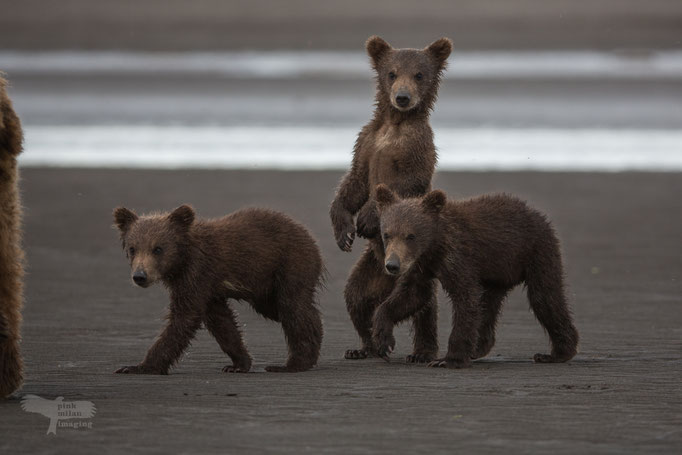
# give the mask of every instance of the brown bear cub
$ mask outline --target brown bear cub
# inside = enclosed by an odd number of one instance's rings
[[[22,382],[22,361],[19,350],[23,279],[23,263],[24,257],[21,245],[21,220],[22,212],[18,184],[17,156],[22,152],[23,133],[19,119],[6,92],[6,81],[0,77],[0,398],[6,397],[19,388]]]
[[[318,246],[307,230],[284,214],[264,209],[243,209],[218,219],[195,220],[195,211],[184,204],[168,214],[156,214],[138,217],[134,212],[122,207],[115,209],[114,216],[124,249],[130,262],[133,283],[145,288],[160,280],[168,288],[170,295],[170,309],[167,325],[140,364],[118,369],[115,373],[166,374],[187,347],[202,323],[215,338],[223,351],[231,358],[233,364],[225,367],[223,372],[248,372],[252,362],[241,335],[236,316],[228,304],[228,299],[248,301],[257,313],[268,319],[281,322],[289,350],[289,356],[285,366],[270,366],[265,369],[272,372],[296,372],[311,369],[318,360],[323,333],[321,316],[316,304],[316,294],[322,282],[323,264]]]
[[[331,205],[330,214],[336,242],[343,251],[350,251],[356,234],[371,241],[351,272],[344,293],[349,314],[362,342],[362,348],[348,350],[344,356],[349,359],[365,358],[377,353],[371,337],[371,323],[374,310],[393,290],[396,279],[383,273],[384,254],[381,241],[378,237],[379,225],[373,189],[382,182],[402,197],[413,197],[425,194],[429,190],[437,158],[429,117],[436,98],[441,76],[452,48],[451,40],[442,37],[424,49],[395,49],[379,37],[373,36],[365,44],[375,72],[377,84],[376,105],[373,118],[361,131],[355,144],[351,169],[343,178]],[[421,285],[420,301],[427,303],[413,318],[414,352],[407,358],[407,362],[427,362],[438,353],[435,284],[425,280]]]
[[[552,345],[551,354],[535,354],[535,362],[567,362],[577,353],[578,335],[564,294],[562,262],[558,238],[546,217],[520,200],[507,195],[487,195],[464,201],[448,201],[442,191],[432,191],[423,197],[400,200],[387,186],[381,185],[376,189],[382,237],[386,256],[384,267],[387,274],[398,278],[393,293],[375,310],[372,335],[381,356],[387,356],[394,346],[393,326],[419,311],[425,302],[414,297],[424,277],[438,279],[451,300],[453,307],[452,329],[446,356],[430,363],[432,367],[462,368],[470,366],[472,359],[485,357],[494,345],[496,321],[503,301],[510,290],[521,283],[525,284],[530,305],[537,319],[549,335]]]

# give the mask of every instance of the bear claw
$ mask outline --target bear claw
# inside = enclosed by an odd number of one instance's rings
[[[368,350],[366,349],[350,349],[345,352],[344,358],[347,359],[357,360],[360,359],[365,359],[369,357],[370,355]]]
[[[567,355],[565,356],[538,353],[534,355],[533,359],[535,363],[562,363],[566,362],[572,358],[573,358],[573,355]]]
[[[471,366],[471,362],[468,359],[464,360],[451,360],[444,358],[440,358],[442,359],[437,359],[430,362],[427,366],[431,368],[443,368],[456,369],[467,368]]]
[[[265,367],[265,371],[269,372],[284,373],[293,373],[298,372],[305,371],[309,368],[281,365],[272,365]]]
[[[433,356],[429,354],[421,354],[414,353],[414,354],[407,355],[405,359],[406,363],[427,363],[432,361],[433,360]]]
[[[355,226],[350,227],[345,229],[340,232],[337,238],[337,244],[341,250],[345,252],[349,252],[352,250],[352,246],[355,236]]]
[[[132,366],[125,366],[118,369],[113,373],[118,374],[155,374],[162,375],[168,373],[161,371],[157,371],[144,367],[140,365],[136,365]]]
[[[248,372],[248,369],[246,369],[232,365],[228,365],[222,368],[222,372],[227,373],[244,373]]]

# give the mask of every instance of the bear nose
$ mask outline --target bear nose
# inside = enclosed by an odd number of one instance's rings
[[[136,271],[133,275],[133,280],[136,284],[141,286],[141,285],[145,284],[147,280],[147,276],[145,272],[143,271]]]
[[[398,259],[394,257],[391,257],[386,261],[385,266],[386,270],[391,274],[397,274],[400,269],[400,263]]]
[[[397,104],[401,107],[405,107],[409,105],[411,98],[408,92],[398,92],[395,99]]]

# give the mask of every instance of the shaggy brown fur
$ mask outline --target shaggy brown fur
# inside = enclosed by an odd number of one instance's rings
[[[22,151],[23,135],[19,119],[13,110],[11,102],[6,93],[6,81],[0,77],[0,398],[7,396],[19,388],[22,382],[22,361],[19,350],[23,278],[23,251],[21,247],[21,218],[22,212],[18,184],[17,157]]]
[[[450,39],[441,38],[424,49],[394,49],[380,37],[372,36],[365,44],[377,77],[376,107],[373,119],[361,130],[354,148],[351,169],[342,180],[330,209],[332,223],[337,244],[344,251],[350,251],[355,235],[370,239],[370,243],[352,271],[344,292],[348,311],[362,342],[362,348],[347,350],[345,357],[349,359],[365,358],[376,353],[371,336],[371,322],[374,309],[391,293],[396,279],[383,273],[384,256],[381,242],[377,237],[379,226],[373,192],[377,184],[384,183],[404,198],[422,195],[429,190],[437,158],[429,116],[436,98],[440,79],[452,47]],[[432,359],[438,349],[436,328],[437,316],[435,286],[425,282],[419,299],[428,303],[414,318],[414,353],[407,358],[408,362],[424,362]],[[358,214],[355,224],[353,217]]]
[[[120,368],[116,373],[166,374],[188,346],[202,322],[234,364],[224,367],[224,372],[248,372],[251,366],[251,358],[242,339],[235,313],[227,303],[228,299],[248,301],[256,312],[268,319],[281,322],[289,349],[289,357],[285,366],[270,366],[265,369],[275,372],[297,372],[312,368],[318,360],[323,333],[321,315],[316,305],[315,296],[322,280],[323,266],[318,246],[305,228],[283,214],[263,209],[244,209],[219,219],[195,221],[195,213],[191,207],[184,205],[167,214],[140,216],[125,208],[116,208],[114,215],[124,248],[130,261],[133,282],[145,288],[160,280],[169,290],[171,300],[167,326],[139,365]]]
[[[375,312],[373,324],[373,335],[380,354],[386,357],[395,343],[392,333],[394,325],[419,310],[424,303],[414,298],[415,288],[423,284],[423,277],[437,277],[453,303],[453,327],[446,356],[428,364],[433,367],[460,368],[470,366],[471,360],[487,355],[495,343],[495,325],[503,301],[510,290],[521,283],[525,284],[531,308],[553,343],[551,354],[535,354],[535,362],[566,362],[577,353],[578,336],[564,293],[562,263],[559,242],[552,227],[543,214],[529,207],[519,199],[506,195],[487,195],[465,201],[448,202],[443,191],[432,191],[423,197],[401,200],[386,186],[380,185],[376,192],[380,217],[381,233],[386,253],[385,270],[398,278],[394,290]]]

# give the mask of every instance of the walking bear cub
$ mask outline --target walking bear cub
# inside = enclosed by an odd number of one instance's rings
[[[134,212],[122,207],[114,211],[115,224],[120,231],[123,247],[130,262],[133,283],[145,288],[160,280],[170,292],[170,309],[167,325],[140,364],[117,369],[116,373],[167,374],[169,369],[179,358],[203,323],[234,364],[224,367],[223,372],[248,372],[251,366],[251,359],[241,335],[235,314],[228,304],[228,299],[248,301],[257,313],[268,319],[281,322],[289,350],[289,356],[285,366],[270,366],[265,369],[272,372],[294,372],[308,370],[317,363],[323,334],[321,316],[314,299],[322,281],[323,265],[318,246],[306,229],[282,213],[261,209],[244,209],[218,219],[195,220],[195,211],[184,204],[168,214],[156,214],[138,217]]]
[[[452,42],[446,38],[439,39],[423,49],[395,49],[378,36],[368,38],[366,48],[377,76],[376,106],[372,120],[362,128],[355,144],[351,168],[342,180],[330,209],[331,220],[337,245],[344,251],[350,251],[356,234],[371,241],[352,271],[344,291],[348,312],[362,342],[361,348],[346,351],[345,357],[349,359],[362,359],[377,353],[371,337],[372,316],[375,309],[391,292],[396,279],[383,273],[383,251],[379,237],[379,225],[374,195],[375,186],[380,183],[386,184],[401,197],[417,197],[429,191],[437,158],[429,116],[435,102],[441,76],[452,48]],[[433,290],[422,310],[414,316],[414,352],[407,358],[407,362],[424,362],[432,359],[438,351],[435,284],[424,282],[423,287],[431,286]]]
[[[396,344],[392,333],[394,325],[418,311],[429,296],[420,280],[425,276],[437,278],[452,301],[453,309],[452,329],[446,356],[431,362],[428,366],[455,368],[469,367],[472,359],[485,357],[494,345],[496,321],[503,301],[510,290],[521,283],[525,284],[530,305],[537,319],[547,332],[552,342],[551,354],[535,354],[535,362],[566,362],[577,353],[578,335],[564,294],[562,263],[559,242],[552,227],[543,214],[529,207],[519,199],[506,195],[487,195],[464,201],[447,201],[443,191],[432,191],[422,197],[400,200],[386,185],[379,185],[376,190],[382,240],[385,248],[385,272],[398,278],[394,291],[376,310],[373,321],[373,336],[380,355],[386,358]]]

